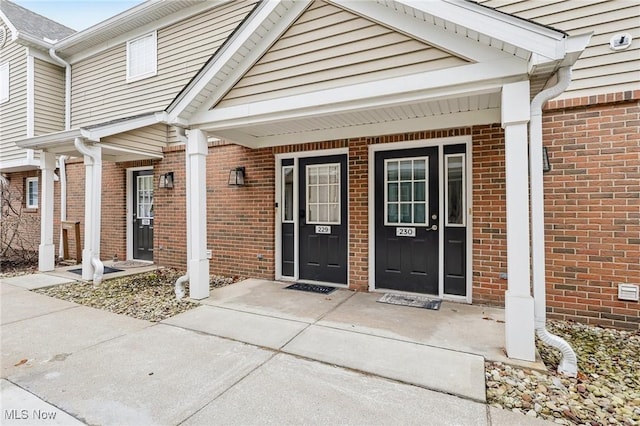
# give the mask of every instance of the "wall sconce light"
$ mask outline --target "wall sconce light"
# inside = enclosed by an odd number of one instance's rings
[[[245,184],[244,178],[245,176],[245,167],[235,167],[237,168],[232,168],[229,173],[229,177],[228,182],[229,185],[237,186],[241,186]]]
[[[549,160],[548,152],[546,147],[543,147],[543,172],[548,172],[551,170],[551,166]]]
[[[161,174],[161,176],[160,174],[158,187],[163,188],[172,189],[174,185],[174,172],[167,172],[169,173]]]

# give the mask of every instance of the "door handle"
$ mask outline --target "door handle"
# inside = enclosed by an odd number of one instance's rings
[[[428,227],[427,226],[426,231],[436,231],[438,230],[438,226],[434,224],[434,225],[430,226],[432,227]]]

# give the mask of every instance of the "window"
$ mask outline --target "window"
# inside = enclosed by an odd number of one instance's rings
[[[136,196],[137,212],[137,219],[153,219],[154,215],[153,208],[153,176],[151,175],[137,176],[137,192]]]
[[[157,36],[156,31],[127,42],[127,81],[131,82],[153,76],[157,74]]]
[[[9,101],[9,62],[4,64],[0,65],[0,103],[3,103]]]
[[[465,167],[464,154],[452,154],[445,156],[446,166],[446,173],[447,183],[445,188],[446,192],[445,200],[446,204],[446,210],[447,214],[446,221],[446,226],[465,226]]]
[[[385,225],[427,225],[426,211],[428,203],[428,190],[426,177],[428,173],[428,157],[418,157],[399,160],[385,160]]]
[[[282,169],[282,213],[282,221],[286,223],[294,223],[293,208],[293,204],[294,196],[293,191],[294,187],[293,183],[294,177],[294,170],[293,166],[284,166]]]
[[[32,209],[38,208],[38,177],[31,177],[26,179],[25,183],[26,191],[26,207],[29,208],[34,208]]]
[[[306,179],[307,177],[306,189],[308,213],[306,223],[309,224],[329,224],[340,225],[340,163],[334,164],[310,165],[306,166]]]

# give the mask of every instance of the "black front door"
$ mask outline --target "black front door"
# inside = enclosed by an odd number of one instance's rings
[[[336,155],[323,157],[303,158],[299,160],[299,203],[300,207],[299,230],[299,275],[299,279],[343,284],[347,284],[347,233],[348,229],[347,218],[347,155]]]
[[[133,258],[136,259],[153,261],[153,223],[154,219],[153,202],[154,179],[152,170],[146,170],[142,171],[134,171],[132,175],[133,177],[132,191],[133,213]]]
[[[398,290],[419,293],[438,294],[439,260],[438,246],[439,242],[439,194],[438,147],[422,148],[376,152],[375,157],[375,288]]]

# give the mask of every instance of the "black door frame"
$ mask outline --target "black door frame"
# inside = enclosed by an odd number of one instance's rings
[[[468,136],[459,136],[411,141],[369,145],[368,149],[369,165],[368,169],[369,179],[369,207],[369,291],[376,292],[385,292],[390,290],[375,287],[375,272],[376,268],[375,257],[375,197],[379,194],[375,194],[375,153],[380,151],[395,150],[402,150],[416,148],[438,146],[439,177],[440,183],[439,229],[443,229],[444,221],[444,158],[445,146],[464,144],[466,148],[465,172],[466,176],[466,238],[468,242],[466,249],[466,296],[444,294],[444,232],[439,233],[439,275],[438,296],[441,298],[472,303],[472,237],[473,233],[472,221],[472,138],[469,134]]]
[[[347,194],[346,201],[347,216],[349,213],[349,183],[348,179],[349,173],[349,169],[348,148],[338,148],[336,149],[319,150],[280,154],[276,154],[275,158],[276,174],[275,196],[276,202],[275,210],[276,220],[275,245],[276,249],[275,258],[275,277],[277,280],[288,281],[305,282],[305,280],[300,278],[300,230],[299,232],[300,219],[299,214],[294,214],[294,274],[290,276],[283,275],[282,259],[283,257],[283,242],[282,238],[283,228],[282,205],[282,175],[283,161],[293,160],[293,164],[289,161],[285,162],[293,166],[294,172],[294,186],[293,191],[294,195],[293,212],[299,212],[300,208],[299,192],[300,192],[299,162],[301,158],[313,158],[339,155],[343,155],[347,156],[347,168],[346,173],[347,179],[343,186]],[[347,227],[347,259],[346,263],[347,273],[347,284],[331,283],[334,286],[347,288],[350,267],[348,254],[349,240],[349,230]],[[349,218],[347,218],[347,226],[350,226]]]

